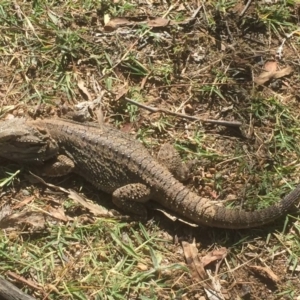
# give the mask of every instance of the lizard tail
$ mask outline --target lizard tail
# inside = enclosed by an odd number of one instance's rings
[[[206,198],[201,197],[192,192],[187,189],[181,189],[174,199],[171,207],[178,213],[197,223],[202,225],[222,228],[237,229],[256,227],[269,223],[283,215],[291,208],[300,197],[300,184],[294,190],[287,195],[279,202],[264,209],[252,211],[248,211],[237,209],[232,209],[216,205]]]

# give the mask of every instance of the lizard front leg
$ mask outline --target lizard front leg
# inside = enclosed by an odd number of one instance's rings
[[[115,205],[123,211],[128,213],[133,214],[139,218],[143,219],[147,219],[147,211],[144,205],[144,203],[150,200],[151,193],[150,188],[143,184],[139,183],[129,184],[121,187],[115,190],[112,195],[112,200]]]
[[[68,157],[64,155],[58,155],[58,156],[45,162],[44,163],[40,170],[37,172],[43,176],[53,177],[57,177],[66,175],[70,173],[74,170],[75,166],[73,161]]]

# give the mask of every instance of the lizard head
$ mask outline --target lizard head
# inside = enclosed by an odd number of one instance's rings
[[[42,162],[56,155],[58,151],[58,147],[56,143],[45,130],[40,130],[40,129],[30,125],[25,119],[11,119],[11,120],[0,121],[0,156],[17,162]]]

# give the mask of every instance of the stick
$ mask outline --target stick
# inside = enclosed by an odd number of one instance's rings
[[[248,0],[248,1],[245,6],[241,13],[240,12],[240,17],[242,17],[245,13],[246,11],[249,7],[252,1],[253,0]]]
[[[228,127],[239,127],[243,124],[241,122],[235,121],[218,120],[206,119],[201,119],[197,117],[184,114],[180,113],[178,113],[163,109],[159,108],[150,107],[137,102],[129,98],[125,97],[125,100],[130,103],[147,110],[154,113],[156,112],[160,112],[188,119],[201,122],[203,123],[207,123],[225,126]]]

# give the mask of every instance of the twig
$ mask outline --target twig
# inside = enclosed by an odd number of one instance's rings
[[[197,16],[199,12],[203,6],[203,4],[197,8],[194,12],[191,18],[191,20],[195,19]]]
[[[23,283],[24,284],[25,284],[33,289],[38,290],[42,290],[42,288],[27,280],[23,277],[13,272],[9,271],[5,274],[7,275],[18,281]]]
[[[235,121],[216,120],[208,119],[201,119],[197,117],[184,114],[180,113],[178,113],[163,109],[159,108],[150,107],[137,102],[129,98],[125,97],[125,100],[130,103],[147,110],[154,113],[159,112],[184,118],[197,121],[204,123],[208,123],[218,125],[229,127],[239,127],[243,124],[241,122]]]
[[[239,16],[242,17],[245,13],[246,11],[249,7],[252,1],[253,0],[248,0],[248,1],[245,6],[243,10],[242,11]]]

